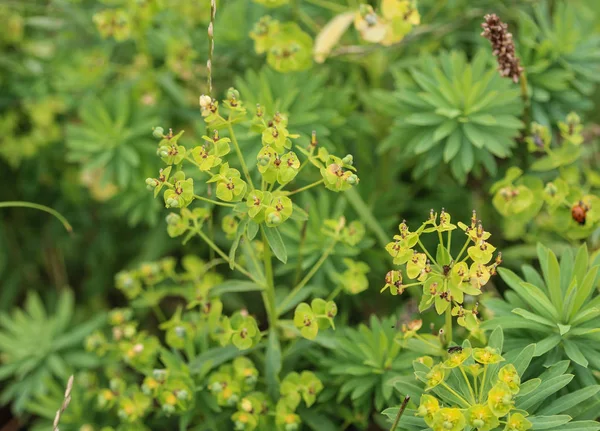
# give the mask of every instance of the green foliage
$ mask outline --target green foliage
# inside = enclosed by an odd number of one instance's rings
[[[600,218],[596,209],[600,206],[598,191],[600,184],[597,180],[596,174],[590,167],[590,157],[582,148],[583,137],[580,119],[575,113],[570,113],[565,120],[558,123],[561,138],[558,144],[552,145],[552,136],[549,129],[536,123],[532,123],[532,135],[526,138],[529,151],[535,154],[545,154],[531,164],[530,171],[525,176],[520,168],[512,167],[507,170],[504,178],[496,182],[489,191],[494,194],[492,204],[505,217],[504,224],[506,238],[516,238],[522,235],[533,220],[534,228],[554,232],[569,239],[580,239],[589,237],[599,225]]]
[[[55,314],[49,314],[45,308],[40,297],[32,291],[28,296],[23,310],[15,309],[12,314],[0,313],[0,356],[2,360],[0,367],[0,379],[6,383],[0,396],[0,401],[4,404],[12,401],[15,412],[22,412],[36,394],[41,395],[45,393],[48,382],[57,379],[61,381],[66,380],[73,368],[87,368],[97,365],[95,358],[82,350],[82,342],[94,329],[101,325],[105,317],[101,314],[81,324],[76,324],[74,317],[74,297],[70,291],[65,290],[58,298]]]
[[[532,378],[527,371],[536,349],[536,344],[527,345],[508,361],[499,354],[503,351],[503,331],[499,326],[491,335],[486,348],[472,348],[466,340],[460,349],[448,354],[446,360],[432,366],[418,361],[414,362],[415,376],[426,386],[417,410],[407,410],[399,424],[409,430],[425,429],[460,431],[467,429],[486,430],[525,431],[531,429],[585,429],[600,430],[600,423],[593,421],[572,421],[572,417],[568,415],[572,407],[591,402],[591,397],[600,389],[598,385],[579,392],[575,403],[560,396],[560,392],[573,378],[573,374],[565,374],[569,361],[556,362],[542,373]],[[398,408],[391,408],[384,412],[391,420],[396,416]]]
[[[347,0],[204,0],[53,0],[47,3],[11,1],[0,6],[4,32],[0,32],[0,257],[0,403],[24,429],[87,431],[206,430],[315,431],[391,429],[413,431],[456,431],[597,430],[600,401],[597,338],[598,249],[600,245],[597,94],[600,19],[595,1],[483,1],[385,0],[365,3]],[[506,269],[495,277],[500,261],[508,269],[523,265],[523,279]],[[58,221],[30,207],[65,216]],[[401,221],[398,233],[390,243],[387,236]]]
[[[506,293],[506,300],[491,299],[486,302],[486,306],[493,314],[494,318],[485,323],[486,327],[491,328],[500,325],[510,334],[516,334],[508,339],[506,345],[507,350],[518,351],[531,342],[536,342],[535,357],[543,356],[546,363],[551,364],[564,358],[591,370],[600,370],[600,364],[597,360],[598,351],[594,342],[598,340],[599,310],[600,297],[597,293],[599,275],[600,255],[590,257],[586,245],[580,246],[575,253],[568,248],[559,261],[553,251],[538,243],[537,253],[541,269],[541,274],[529,265],[523,265],[522,270],[525,280],[509,270],[501,269],[499,274],[512,290]],[[581,372],[590,373],[582,368]]]
[[[375,95],[376,109],[385,115],[393,116],[395,120],[389,135],[377,149],[382,152],[401,145],[403,157],[417,159],[413,175],[416,179],[427,175],[431,180],[440,174],[439,166],[442,162],[449,165],[453,176],[463,184],[473,169],[480,175],[482,165],[491,176],[496,173],[497,165],[494,157],[505,158],[510,156],[515,145],[513,140],[524,125],[518,118],[523,108],[518,89],[508,80],[502,79],[492,65],[489,54],[480,51],[470,63],[462,53],[455,51],[441,54],[436,58],[424,55],[416,64],[400,69],[395,75],[396,93],[378,91]]]
[[[594,104],[587,98],[592,95],[600,78],[597,73],[600,68],[600,39],[593,29],[594,23],[593,19],[595,12],[585,7],[573,7],[568,1],[559,1],[551,8],[549,1],[540,1],[533,6],[533,15],[521,10],[519,18],[518,52],[522,59],[531,93],[531,108],[534,119],[547,126],[562,119],[571,111],[575,110],[581,112],[589,110]]]

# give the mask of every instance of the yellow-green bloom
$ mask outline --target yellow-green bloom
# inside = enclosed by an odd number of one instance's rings
[[[493,429],[499,426],[499,422],[498,418],[494,415],[489,406],[478,404],[479,405],[474,405],[469,408],[466,413],[468,424],[479,431],[488,431]]]
[[[498,417],[502,417],[509,413],[513,406],[513,395],[509,387],[506,383],[499,381],[491,389],[488,394],[488,405],[492,412]]]
[[[437,364],[432,368],[426,376],[427,380],[426,386],[425,390],[427,391],[437,386],[443,382],[446,376],[446,370],[441,364]]]
[[[407,263],[406,270],[407,268],[407,274],[409,278],[414,279],[418,277],[420,279],[427,265],[427,256],[423,253],[414,253]]]
[[[439,402],[435,397],[427,394],[423,394],[420,399],[420,403],[416,413],[417,416],[423,417],[427,425],[431,427],[433,423],[433,418],[435,413],[440,409]]]
[[[520,413],[515,413],[510,416],[504,429],[504,431],[526,431],[532,428],[532,423],[528,420]]]
[[[506,383],[510,389],[513,394],[517,394],[520,389],[520,384],[521,382],[520,377],[514,365],[513,364],[509,364],[500,369],[498,375],[499,381]]]
[[[493,364],[498,363],[505,360],[499,353],[497,349],[488,346],[484,348],[477,348],[473,349],[473,356],[476,361],[482,364]]]
[[[466,420],[463,414],[460,409],[456,408],[442,408],[435,413],[431,427],[435,431],[461,431],[465,428],[466,424]]]
[[[443,363],[444,367],[449,368],[453,368],[457,367],[461,365],[470,357],[472,352],[472,348],[464,348],[459,351],[450,354],[449,358]]]

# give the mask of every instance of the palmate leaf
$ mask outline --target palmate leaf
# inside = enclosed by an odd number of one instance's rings
[[[484,168],[493,175],[496,170],[495,157],[504,158],[510,155],[514,144],[513,139],[524,125],[518,118],[523,108],[518,88],[498,75],[489,52],[480,51],[469,64],[465,56],[458,52],[444,52],[437,57],[423,56],[414,68],[396,71],[397,92],[391,98],[388,92],[373,91],[371,103],[375,109],[385,115],[393,113],[395,120],[389,135],[378,148],[379,153],[399,146],[404,156],[417,159],[413,175],[420,178],[442,162],[448,164],[452,173],[459,181],[464,182],[471,171]]]

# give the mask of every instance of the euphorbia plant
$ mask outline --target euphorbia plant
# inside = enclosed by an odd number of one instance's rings
[[[464,244],[457,254],[452,252],[452,235],[457,226],[451,223],[451,215],[442,209],[439,215],[432,210],[428,219],[416,231],[411,232],[406,222],[399,224],[399,235],[394,235],[394,240],[387,245],[386,249],[393,258],[393,264],[402,265],[403,270],[392,270],[386,273],[384,290],[389,290],[392,295],[402,294],[408,287],[421,286],[423,290],[418,310],[422,312],[434,305],[436,313],[446,315],[445,336],[447,343],[452,343],[452,318],[456,316],[458,324],[474,332],[479,325],[477,303],[471,309],[464,307],[465,295],[479,296],[492,275],[496,275],[496,269],[502,261],[500,252],[493,258],[496,248],[488,240],[492,234],[485,231],[474,210],[470,225],[459,222],[458,226],[466,236]],[[436,234],[439,242],[434,257],[420,239],[424,234]],[[405,276],[409,279],[408,283],[404,282]]]

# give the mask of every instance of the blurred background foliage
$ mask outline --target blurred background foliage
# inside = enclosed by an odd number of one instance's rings
[[[342,35],[322,64],[309,59],[303,70],[281,73],[268,55],[258,54],[251,33],[265,14],[283,22],[294,21],[313,41],[332,17],[360,6],[356,0],[292,0],[272,9],[267,1],[219,0],[215,26],[214,94],[223,95],[229,86],[236,86],[251,114],[259,102],[268,113],[286,112],[292,120],[288,128],[307,142],[313,129],[322,143],[342,153],[352,153],[361,175],[360,187],[345,195],[304,196],[303,207],[311,214],[304,266],[311,262],[310,252],[322,248],[319,221],[345,211],[349,219],[362,218],[371,234],[355,258],[369,264],[370,289],[358,296],[343,299],[339,305],[349,326],[368,321],[371,312],[381,316],[399,313],[406,304],[385,299],[378,292],[388,265],[384,247],[403,218],[415,226],[434,208],[444,208],[458,220],[469,220],[473,208],[492,233],[510,268],[535,257],[535,243],[541,240],[557,252],[584,239],[593,251],[600,246],[598,224],[583,237],[540,227],[532,216],[522,222],[534,227],[505,235],[511,224],[492,204],[491,186],[515,165],[527,170],[536,156],[527,152],[521,121],[534,120],[558,136],[557,123],[573,110],[582,118],[586,147],[577,163],[598,170],[600,50],[600,12],[596,0],[545,1],[489,0],[419,0],[420,25],[392,45],[366,44],[352,27]],[[182,247],[165,233],[165,209],[145,188],[144,179],[156,173],[150,129],[160,123],[198,139],[205,132],[198,108],[198,95],[206,93],[208,40],[206,33],[210,10],[209,0],[3,0],[0,5],[0,129],[0,201],[29,201],[46,205],[60,211],[73,225],[72,235],[46,214],[23,208],[0,208],[0,313],[24,304],[29,322],[25,332],[43,328],[45,319],[56,320],[53,331],[66,331],[66,324],[94,326],[88,316],[124,302],[114,287],[114,277],[120,270],[167,255],[193,254],[208,257],[208,249],[196,241]],[[508,22],[527,76],[530,106],[523,106],[519,86],[497,75],[487,39],[480,37],[482,16],[494,12]],[[335,361],[362,361],[348,345],[323,365],[341,382],[347,377],[335,371]],[[341,253],[327,265],[315,284],[325,291],[343,265]],[[359,411],[374,396],[378,406],[393,398],[373,381],[371,392],[356,400]],[[290,268],[298,264],[298,229],[282,230],[290,255]],[[474,103],[488,97],[491,104],[478,106],[477,118],[467,125],[458,117]],[[41,366],[40,374],[65,375],[63,362]],[[598,179],[592,175],[582,179],[585,191],[598,190]],[[242,147],[252,145],[253,132],[248,126],[240,137]],[[440,107],[438,91],[453,93],[452,102]],[[58,309],[56,317],[46,315],[40,301]],[[36,393],[45,375],[36,382],[21,381]],[[370,327],[383,326],[388,333],[389,322],[371,320]],[[348,328],[350,340],[368,336]],[[62,362],[71,353],[67,342],[66,352],[56,352]],[[77,314],[62,309],[76,302]],[[335,397],[342,401],[350,388],[345,389]],[[396,357],[398,370],[409,367]],[[58,392],[55,383],[48,384],[47,391]],[[81,352],[79,360],[89,366]]]

